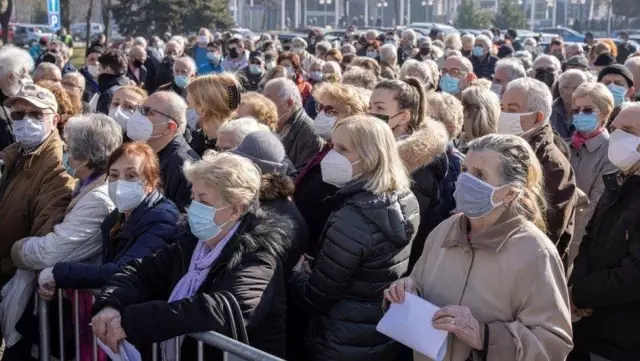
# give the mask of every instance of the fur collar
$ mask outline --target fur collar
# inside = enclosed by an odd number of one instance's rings
[[[420,129],[416,131],[403,140],[398,142],[398,148],[400,156],[407,170],[410,174],[431,163],[436,156],[446,151],[446,147],[449,141],[449,137],[445,127],[443,124],[431,118],[427,118]]]
[[[295,188],[293,181],[288,176],[274,173],[262,174],[262,180],[260,192],[260,200],[266,201],[273,200],[280,198],[287,198],[293,196]]]

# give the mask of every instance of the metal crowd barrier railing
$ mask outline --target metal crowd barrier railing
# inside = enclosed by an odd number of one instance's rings
[[[220,349],[223,353],[223,361],[284,361],[284,360],[223,335],[212,331],[187,335],[197,341],[197,361],[204,361],[204,344]],[[36,292],[37,311],[39,322],[39,335],[40,339],[39,350],[39,361],[51,361],[49,313],[49,302],[39,297]],[[73,308],[75,360],[80,360],[80,350],[79,295],[78,290],[73,290]],[[64,338],[64,323],[63,306],[64,290],[59,289],[57,293],[58,305],[59,360],[65,361]],[[98,349],[97,338],[93,334],[92,361],[98,361]],[[158,344],[153,343],[152,348],[152,361],[160,361]],[[175,350],[175,360],[180,361],[180,342],[175,338],[176,345]]]

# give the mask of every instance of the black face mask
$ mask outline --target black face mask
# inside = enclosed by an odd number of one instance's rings
[[[167,62],[172,64],[177,58],[177,55],[175,54],[169,54],[165,56],[165,58]]]
[[[465,57],[469,57],[471,54],[471,50],[461,50],[461,54]]]
[[[235,48],[231,48],[233,49],[229,49],[229,56],[232,58],[237,58],[239,54],[238,55],[238,50]]]
[[[367,114],[380,120],[386,123],[388,123],[390,116],[382,114],[368,113]]]
[[[420,51],[420,54],[425,56],[429,55],[431,50],[430,47],[421,47],[419,51]]]
[[[133,65],[135,68],[139,68],[142,67],[143,63],[142,61],[138,60],[134,60]]]
[[[544,83],[550,88],[552,87],[556,79],[556,74],[553,72],[551,72],[543,70],[540,70],[535,72],[535,79],[536,79]]]

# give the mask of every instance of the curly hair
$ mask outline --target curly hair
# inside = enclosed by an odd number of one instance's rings
[[[63,134],[64,125],[67,123],[68,119],[82,113],[82,103],[74,104],[71,98],[61,84],[51,81],[44,80],[37,82],[37,85],[51,91],[54,95],[58,104],[58,114],[60,117],[57,127],[61,135]]]

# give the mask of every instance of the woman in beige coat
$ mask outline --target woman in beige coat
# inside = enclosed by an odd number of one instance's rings
[[[562,263],[555,247],[545,234],[544,214],[545,202],[543,196],[541,167],[530,146],[521,137],[491,134],[471,142],[456,186],[455,197],[459,213],[440,224],[428,237],[423,252],[410,277],[402,279],[391,285],[384,293],[386,300],[396,303],[404,303],[404,291],[412,292],[442,308],[436,313],[432,321],[435,328],[450,332],[445,361],[485,360],[498,361],[563,361],[573,346],[568,294]],[[414,361],[430,360],[425,356],[414,352]]]

